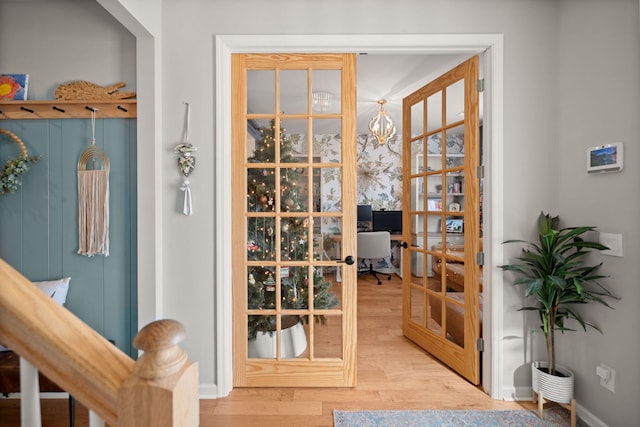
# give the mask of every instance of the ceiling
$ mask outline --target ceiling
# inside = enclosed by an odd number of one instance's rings
[[[357,58],[357,134],[367,133],[369,122],[379,108],[377,100],[386,99],[385,109],[396,125],[398,134],[402,133],[401,125],[402,119],[402,99],[468,58],[470,54],[359,54]],[[281,95],[280,106],[281,110],[291,114],[307,112],[307,80],[306,71],[290,70],[282,73],[280,91]],[[263,71],[252,70],[248,71],[248,113],[272,113],[274,94],[274,75],[272,70]],[[330,92],[332,96],[328,112],[339,112],[340,103],[339,99],[340,87],[339,72],[332,70],[312,70],[312,91]],[[289,133],[303,133],[306,128],[306,121],[289,120],[284,124]],[[319,133],[334,133],[332,127],[337,126],[335,121],[326,120],[326,132],[314,122],[314,130]],[[266,125],[257,121],[259,126]],[[463,109],[461,104],[459,111]]]
[[[368,124],[371,118],[379,109],[377,102],[380,98],[386,100],[385,109],[396,125],[398,133],[401,133],[402,99],[468,58],[469,54],[439,54],[391,55],[370,54],[358,56],[357,69],[357,80],[358,100],[357,104],[358,134],[368,132]],[[454,111],[463,111],[463,105],[454,107]]]

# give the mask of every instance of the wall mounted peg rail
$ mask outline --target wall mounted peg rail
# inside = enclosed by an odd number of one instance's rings
[[[70,119],[74,118],[89,119],[92,111],[100,111],[100,118],[136,118],[137,114],[137,101],[134,99],[120,99],[122,100],[96,101],[90,101],[84,100],[78,101],[58,100],[26,101],[0,101],[0,120],[7,119],[17,120],[32,119]]]

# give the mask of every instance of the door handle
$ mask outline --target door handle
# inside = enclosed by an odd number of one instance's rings
[[[408,246],[407,242],[405,242],[403,241],[400,245],[402,248],[407,249],[408,247]]]
[[[355,260],[353,256],[348,256],[343,259],[345,260],[335,260],[339,263],[346,263],[347,265],[351,265],[355,263]]]

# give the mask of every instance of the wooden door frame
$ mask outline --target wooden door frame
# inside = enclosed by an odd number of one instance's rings
[[[222,35],[216,36],[215,111],[215,273],[216,283],[215,296],[216,320],[212,338],[215,342],[217,398],[229,395],[233,387],[231,250],[227,249],[231,243],[231,156],[231,55],[235,53],[292,53],[351,52],[423,54],[465,53],[482,55],[481,73],[485,80],[483,130],[486,176],[484,183],[486,209],[484,225],[485,237],[485,263],[489,266],[504,264],[501,243],[504,239],[503,222],[504,213],[503,174],[503,63],[504,47],[502,34],[426,34],[386,35]],[[486,268],[484,272],[485,296],[483,336],[485,340],[485,350],[483,354],[483,388],[495,399],[503,399],[503,346],[500,338],[502,334],[503,280],[498,268]]]

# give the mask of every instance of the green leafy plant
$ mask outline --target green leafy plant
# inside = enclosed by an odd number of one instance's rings
[[[15,159],[7,159],[3,168],[0,172],[0,195],[9,193],[13,193],[18,190],[22,183],[22,177],[30,168],[30,164],[39,160],[39,157],[29,157],[22,155]]]
[[[611,308],[605,298],[619,299],[599,281],[605,277],[598,272],[602,264],[586,265],[585,257],[594,250],[604,250],[609,248],[599,243],[583,240],[584,234],[596,230],[593,226],[559,228],[559,218],[541,212],[538,219],[538,229],[539,239],[537,243],[521,240],[509,240],[504,243],[520,243],[525,245],[516,263],[500,266],[504,270],[518,273],[513,285],[524,285],[526,297],[534,298],[537,304],[520,308],[520,310],[537,311],[541,322],[540,330],[545,334],[549,374],[556,376],[554,331],[575,331],[564,324],[567,319],[572,319],[578,322],[585,331],[590,327],[603,333],[596,325],[583,319],[580,313],[574,310],[574,305],[595,302]]]

